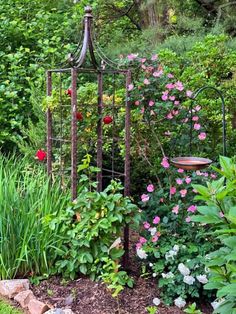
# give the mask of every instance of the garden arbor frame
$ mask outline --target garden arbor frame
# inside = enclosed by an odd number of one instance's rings
[[[103,172],[102,174],[103,164],[103,89],[103,79],[104,75],[123,75],[125,79],[125,147],[124,170],[122,174],[124,178],[124,196],[130,196],[130,137],[131,119],[129,95],[128,87],[131,83],[131,69],[120,69],[118,65],[106,57],[99,47],[95,39],[93,32],[93,19],[91,7],[87,6],[85,9],[85,13],[83,21],[83,32],[82,40],[78,45],[74,53],[70,54],[68,58],[68,67],[57,69],[51,69],[47,71],[47,96],[51,96],[53,88],[52,79],[53,73],[69,73],[71,76],[71,129],[70,142],[71,148],[70,152],[71,158],[71,196],[72,200],[76,199],[77,195],[78,176],[77,169],[78,165],[77,148],[79,143],[77,133],[77,107],[78,101],[77,97],[78,83],[78,74],[89,74],[97,76],[97,89],[98,93],[97,110],[98,119],[97,126],[97,167],[101,170],[97,173],[98,191],[102,191]],[[49,107],[47,110],[47,174],[51,177],[53,172],[52,165],[53,156],[52,152],[54,141],[62,141],[63,139],[55,138],[53,132],[53,112]],[[129,231],[127,225],[124,232],[124,245],[125,253],[124,264],[128,263]],[[90,63],[86,62],[88,54],[90,58]],[[112,169],[112,175],[114,169]]]

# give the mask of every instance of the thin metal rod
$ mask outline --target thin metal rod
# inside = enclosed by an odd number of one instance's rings
[[[209,89],[214,91],[217,93],[221,100],[222,118],[222,133],[223,151],[223,156],[226,156],[227,152],[226,147],[226,135],[227,137],[226,130],[226,117],[225,102],[223,94],[220,90],[214,87],[210,86],[204,86],[197,90],[192,97],[193,100],[195,100],[199,94],[207,89]]]
[[[131,135],[130,131],[131,125],[131,114],[130,101],[130,97],[128,87],[131,83],[131,71],[128,71],[126,77],[126,106],[125,127],[125,169],[124,194],[126,196],[130,196],[130,147]],[[123,266],[126,270],[128,268],[129,258],[129,226],[127,223],[124,228],[124,250],[125,252],[123,258]]]
[[[72,68],[71,71],[71,88],[72,92],[71,97],[71,188],[72,200],[76,199],[77,195],[77,119],[76,115],[77,111],[77,72],[76,68]]]
[[[103,157],[103,151],[102,153],[103,147],[103,139],[102,124],[103,104],[103,76],[101,72],[98,75],[98,113],[97,132],[97,167],[101,169],[100,170],[97,174],[97,180],[98,184],[97,189],[98,191],[102,191],[102,171],[103,161],[102,163]]]
[[[52,114],[50,109],[48,107],[47,112],[47,145],[46,143],[47,149],[47,172],[48,176],[52,177]],[[47,70],[46,76],[47,74],[47,96],[51,96],[52,92],[52,73],[48,71]]]

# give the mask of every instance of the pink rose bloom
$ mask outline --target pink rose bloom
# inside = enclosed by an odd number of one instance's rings
[[[176,89],[180,91],[183,91],[184,87],[182,82],[178,81],[175,83],[175,85]]]
[[[161,70],[159,71],[155,71],[153,74],[154,77],[161,77],[163,75],[163,71]]]
[[[155,216],[153,220],[153,224],[159,224],[160,220],[160,217],[159,216]]]
[[[179,173],[183,173],[184,171],[184,169],[181,169],[181,168],[176,171]]]
[[[176,193],[176,187],[170,187],[170,194],[173,195]]]
[[[196,173],[196,175],[202,176],[202,172],[199,170],[197,170]]]
[[[171,96],[168,98],[172,101],[176,100],[175,99],[175,96]]]
[[[224,217],[224,213],[221,211],[220,210],[219,215],[222,219]]]
[[[140,243],[136,243],[136,249],[141,249],[142,248],[142,244]]]
[[[170,120],[173,119],[174,115],[173,117],[172,112],[169,112],[167,116],[165,117]]]
[[[152,72],[154,68],[152,66],[148,66],[147,69],[147,71],[145,71],[151,73]]]
[[[172,110],[173,115],[175,116],[179,114],[179,111],[177,110]]]
[[[150,193],[154,191],[154,185],[153,184],[149,184],[147,187],[147,191],[150,192]]]
[[[150,83],[151,82],[147,79],[144,79],[143,83],[146,85],[149,85]]]
[[[205,140],[206,138],[206,133],[205,132],[201,132],[198,136],[199,140]]]
[[[163,94],[161,98],[162,98],[163,102],[164,101],[168,100],[168,95],[164,94]]]
[[[141,58],[141,63],[145,63],[146,62],[146,58]]]
[[[157,60],[158,56],[159,55],[155,54],[153,56],[152,54],[151,60],[153,61]]]
[[[166,169],[170,167],[170,165],[168,161],[168,158],[166,157],[165,156],[162,160],[161,164],[165,169],[166,167]]]
[[[194,129],[197,130],[198,130],[202,127],[201,126],[199,123],[195,123],[194,125]]]
[[[173,207],[172,212],[177,215],[179,212],[179,205],[177,205]]]
[[[128,87],[128,91],[129,91],[133,90],[134,86],[133,84],[129,84]]]
[[[140,105],[140,101],[135,101],[135,105],[138,106]]]
[[[173,89],[175,86],[176,85],[172,83],[168,83],[168,85],[167,83],[165,87],[168,89]]]
[[[201,110],[201,106],[199,105],[198,105],[195,107],[195,111],[200,111]]]
[[[180,194],[182,198],[186,196],[187,192],[187,190],[185,189],[181,190],[180,189]]]
[[[179,186],[180,185],[183,183],[182,179],[178,178],[177,177],[176,182]]]
[[[208,177],[210,175],[206,172],[205,172],[202,174],[206,177]]]
[[[147,241],[144,237],[140,237],[139,242],[142,244],[146,243]]]
[[[191,217],[189,216],[188,217],[187,216],[185,220],[188,224],[191,220]]]
[[[187,123],[189,119],[187,118],[186,118],[182,120],[183,123]]]
[[[164,199],[162,198],[160,198],[160,203],[163,203],[164,201]]]
[[[190,177],[186,177],[185,181],[187,184],[191,183],[191,178]]]
[[[142,194],[141,197],[142,202],[147,202],[149,200],[149,196],[146,194]]]
[[[154,236],[153,236],[151,241],[154,243],[158,241],[159,237],[156,235]]]
[[[186,92],[186,96],[189,97],[191,97],[193,93],[192,91],[188,90]]]
[[[170,78],[174,78],[174,75],[170,73],[166,75],[168,76],[166,77]]]
[[[212,179],[216,179],[217,178],[216,174],[212,174],[210,175]]]
[[[143,106],[140,111],[142,114],[143,114],[145,110]]]
[[[192,206],[188,207],[187,211],[190,212],[194,213],[197,209],[197,206],[195,205],[190,205]]]
[[[174,105],[179,105],[181,103],[178,101],[174,101]]]
[[[169,130],[165,132],[164,131],[164,135],[169,136],[171,136],[171,132]]]
[[[141,68],[144,70],[146,70],[147,67],[143,64],[142,63]]]
[[[193,121],[197,122],[199,119],[199,117],[197,116],[193,116],[192,118],[192,122]]]
[[[152,106],[156,103],[152,100],[149,101],[149,106]]]
[[[150,228],[150,224],[148,222],[144,222],[143,224],[145,229],[149,229]]]
[[[137,56],[137,54],[132,54],[134,53],[130,54],[127,56],[128,60],[133,61]]]

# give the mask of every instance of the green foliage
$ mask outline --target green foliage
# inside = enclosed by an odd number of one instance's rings
[[[224,298],[220,304],[213,313],[234,313],[236,306],[236,291],[235,287],[236,269],[236,256],[235,252],[236,236],[236,188],[235,179],[236,167],[235,163],[232,159],[225,157],[220,157],[220,164],[221,168],[217,171],[223,176],[219,180],[212,182],[207,182],[207,187],[203,186],[194,186],[199,194],[196,198],[206,202],[206,206],[202,206],[198,208],[199,215],[196,215],[192,220],[202,223],[208,223],[210,228],[209,231],[217,237],[221,247],[207,256],[208,260],[206,264],[209,268],[211,272],[209,282],[205,286],[206,289],[217,289],[217,298]]]
[[[48,228],[48,223],[57,214],[64,209],[68,200],[68,195],[62,193],[58,184],[54,184],[50,187],[49,180],[44,170],[44,167],[29,164],[26,159],[19,158],[15,157],[8,160],[0,156],[0,214],[1,218],[0,223],[0,279],[9,279],[17,277],[40,275],[50,272],[50,269],[54,263],[56,258],[55,249],[58,243],[57,233],[58,227],[53,231]]]
[[[112,296],[115,297],[123,290],[126,285],[131,288],[133,288],[133,286],[134,280],[127,275],[126,271],[121,271],[119,270],[120,266],[116,262],[111,259],[107,257],[103,259],[104,264],[102,268],[103,268],[100,277],[107,285],[108,287],[112,292]]]
[[[88,176],[82,175],[81,177],[78,197],[69,208],[50,223],[52,230],[59,228],[60,232],[61,242],[57,249],[58,259],[56,266],[56,271],[66,277],[75,278],[78,273],[87,274],[93,279],[97,278],[104,270],[104,258],[108,257],[113,260],[119,259],[123,254],[123,249],[119,248],[119,243],[113,247],[115,241],[121,234],[122,228],[126,223],[137,222],[139,218],[136,205],[132,204],[129,198],[124,198],[120,192],[122,189],[120,183],[114,181],[102,192],[95,192],[95,184],[88,186]],[[119,273],[118,283],[122,279],[123,273]],[[117,279],[111,278],[112,284]]]
[[[23,314],[23,312],[22,311],[11,306],[5,302],[1,300],[0,301],[0,314]]]
[[[202,312],[196,308],[196,303],[192,303],[194,304],[191,304],[187,307],[189,308],[184,309],[184,312],[190,314],[202,314]]]
[[[155,314],[159,312],[157,312],[158,310],[156,306],[155,306],[148,306],[146,309],[149,314]]]

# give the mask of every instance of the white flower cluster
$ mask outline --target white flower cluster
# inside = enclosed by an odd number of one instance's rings
[[[179,297],[174,300],[174,304],[179,308],[181,308],[185,307],[186,303],[186,301],[181,297]]]
[[[179,247],[178,245],[174,245],[174,247],[165,254],[165,258],[166,260],[171,259],[175,260],[174,259],[174,255],[175,256],[177,255],[179,251]]]
[[[146,259],[148,255],[147,254],[142,248],[140,248],[136,250],[137,254],[140,259]]]
[[[154,298],[153,300],[153,304],[156,306],[160,305],[161,301],[159,298]]]
[[[195,279],[194,277],[190,275],[190,269],[182,263],[181,262],[178,266],[178,269],[180,273],[184,276],[183,281],[185,283],[189,285],[193,285],[194,281],[195,283]],[[200,275],[196,276],[197,279],[200,283],[205,284],[208,282],[207,276],[205,275]]]

